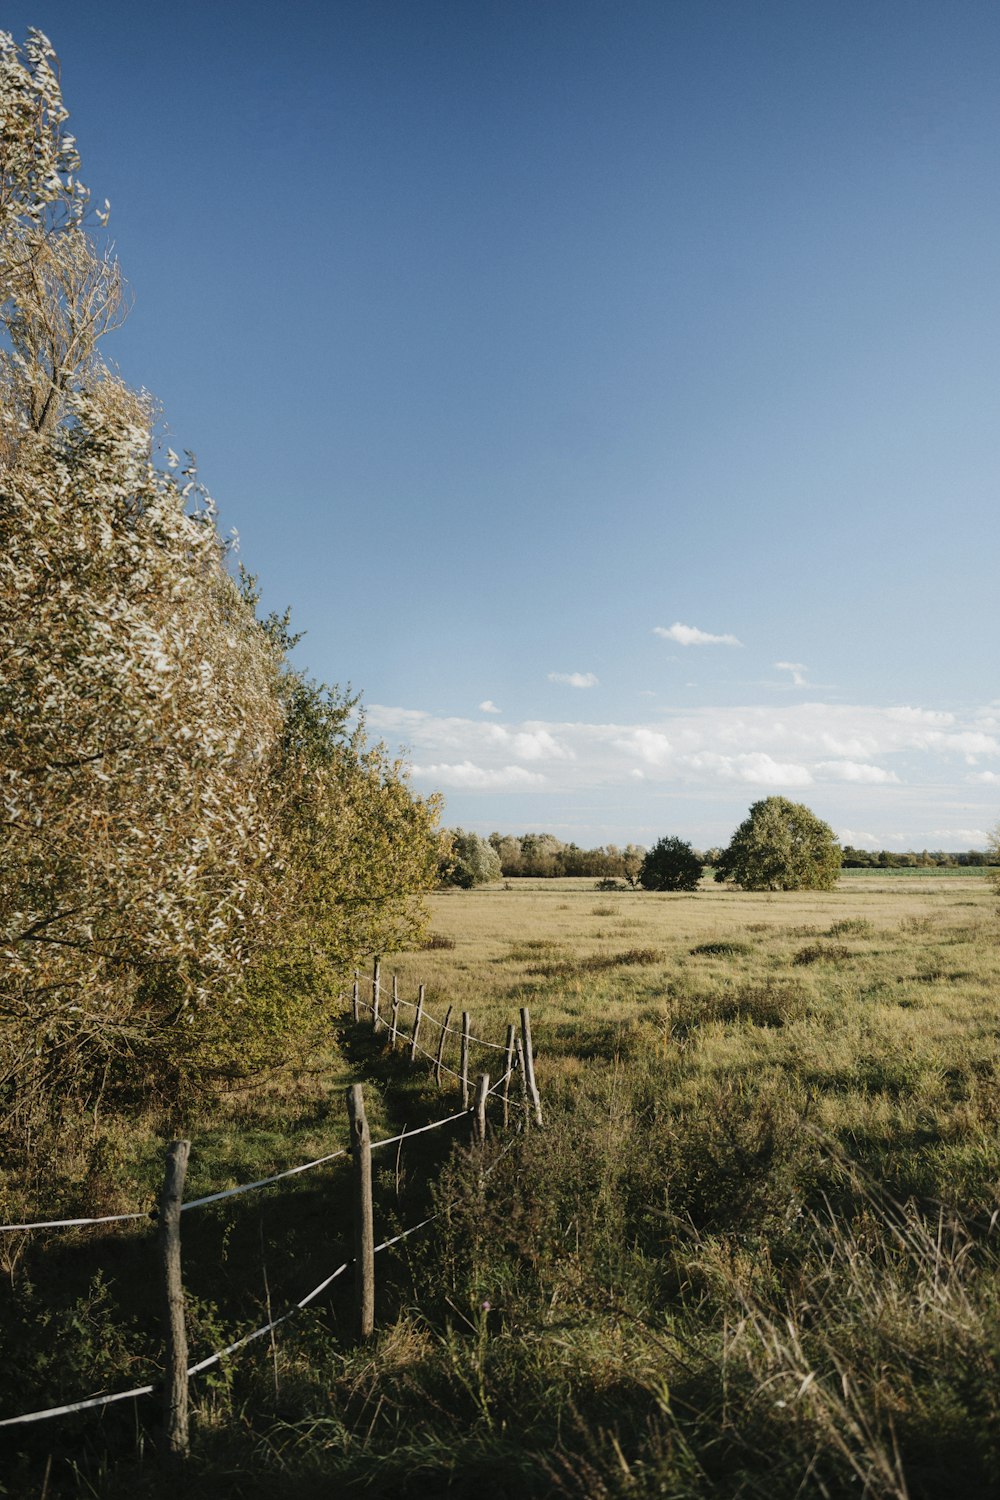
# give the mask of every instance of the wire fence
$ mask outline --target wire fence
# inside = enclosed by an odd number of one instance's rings
[[[260,1179],[228,1187],[183,1201],[183,1188],[190,1142],[174,1142],[168,1150],[164,1186],[157,1206],[148,1210],[87,1217],[49,1218],[0,1226],[0,1234],[158,1220],[164,1291],[169,1312],[164,1379],[119,1392],[96,1395],[0,1420],[0,1428],[24,1425],[94,1409],[164,1391],[168,1453],[187,1452],[187,1381],[277,1329],[314,1301],[353,1265],[360,1336],[371,1333],[364,1308],[374,1308],[374,1257],[438,1219],[442,1209],[375,1245],[372,1230],[371,1153],[463,1120],[471,1122],[473,1141],[482,1147],[487,1137],[487,1105],[490,1098],[502,1102],[504,1127],[510,1122],[509,1094],[512,1077],[520,1074],[523,1127],[543,1123],[535,1079],[529,1013],[521,1009],[519,1033],[511,1022],[504,1045],[471,1034],[469,1012],[462,1012],[461,1027],[450,1025],[451,1006],[443,1023],[426,1010],[422,985],[417,1003],[402,999],[393,977],[391,1026],[380,1013],[380,961],[374,961],[370,1000],[361,1000],[357,974],[351,997],[354,1021],[359,1022],[362,1010],[371,1016],[374,1032],[386,1031],[392,1049],[401,1038],[409,1047],[413,1063],[419,1054],[433,1063],[438,1084],[444,1072],[458,1081],[463,1107],[426,1124],[404,1127],[396,1135],[370,1140],[360,1084],[347,1091],[353,1144]],[[327,1165],[342,1158],[350,1158],[354,1180],[354,1232],[356,1253],[278,1316],[193,1364],[187,1363],[183,1288],[180,1279],[180,1214],[255,1191]],[[477,1077],[474,1104],[469,1103],[469,1053],[473,1045],[504,1054],[506,1068],[493,1083],[486,1072]],[[439,1028],[440,1044],[436,1055],[419,1044],[418,1032],[424,1018]],[[446,1035],[458,1036],[462,1052],[459,1071],[441,1060]],[[404,1036],[398,1024],[398,1010],[404,1006],[415,1014],[410,1037]],[[172,1350],[182,1349],[183,1359],[171,1359]]]

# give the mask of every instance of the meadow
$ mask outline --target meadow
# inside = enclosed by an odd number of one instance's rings
[[[380,1210],[403,1220],[428,1201],[442,1212],[433,1233],[408,1241],[381,1287],[377,1336],[369,1348],[351,1344],[348,1312],[336,1299],[285,1329],[273,1349],[245,1354],[196,1395],[196,1438],[185,1489],[191,1495],[565,1496],[769,1497],[994,1495],[1000,1482],[997,1210],[1000,1203],[1000,946],[995,894],[985,879],[865,874],[826,893],[750,894],[708,883],[691,895],[596,891],[592,880],[510,881],[505,887],[435,894],[426,946],[383,962],[408,999],[423,982],[430,1009],[469,1008],[477,1034],[499,1041],[518,1005],[531,1006],[545,1129],[494,1135],[484,1154],[428,1145],[381,1170]],[[211,1107],[191,1122],[199,1190],[221,1174],[281,1165],[336,1138],[338,1092],[346,1076],[365,1076],[377,1125],[441,1111],[443,1101],[426,1072],[407,1074],[367,1030],[345,1021],[327,1056]],[[49,1494],[161,1495],[170,1491],[154,1464],[135,1462],[149,1416],[65,1432]],[[234,1284],[264,1257],[264,1221],[234,1213],[218,1222],[222,1257],[208,1232],[189,1251],[199,1326],[208,1338],[224,1318],[251,1316],[234,1290],[220,1307],[205,1268],[225,1265]],[[330,1204],[305,1185],[283,1212],[268,1210],[268,1254],[276,1303],[285,1271],[315,1240]],[[113,1341],[107,1331],[123,1303],[104,1278],[103,1302],[82,1281],[64,1314],[106,1351],[100,1371],[108,1385],[144,1349],[141,1330]],[[81,1236],[76,1249],[29,1249],[9,1274],[35,1288],[107,1247]],[[155,1157],[161,1123],[151,1120],[120,1147],[115,1186]],[[16,1483],[37,1472],[44,1450],[30,1441]],[[135,1261],[119,1250],[118,1280],[135,1277]],[[23,1372],[3,1405],[22,1403]]]

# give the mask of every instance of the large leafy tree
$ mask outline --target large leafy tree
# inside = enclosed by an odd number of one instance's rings
[[[736,831],[729,845],[720,855],[715,874],[716,881],[732,881],[748,890],[831,889],[837,880],[841,863],[841,851],[831,828],[804,805],[779,796],[773,796],[752,804],[748,816]]]
[[[22,49],[0,32],[0,774],[0,1126],[35,1138],[45,1117],[87,1106],[120,1081],[139,1096],[269,1060],[303,1025],[352,959],[402,943],[421,918],[414,899],[435,877],[434,804],[411,797],[403,768],[366,740],[354,700],[311,683],[289,665],[287,619],[257,621],[252,592],[233,581],[209,496],[170,452],[158,463],[153,409],[103,365],[99,340],[118,320],[124,299],[117,267],[95,241],[51,46],[34,31]]]

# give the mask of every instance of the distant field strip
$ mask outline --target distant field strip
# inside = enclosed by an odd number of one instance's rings
[[[889,878],[903,877],[942,878],[989,878],[997,867],[969,866],[886,867],[869,866],[871,867],[842,867],[840,874],[842,878],[864,877]]]

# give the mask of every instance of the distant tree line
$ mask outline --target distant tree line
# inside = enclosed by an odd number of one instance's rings
[[[623,846],[609,844],[586,850],[574,842],[565,843],[549,833],[526,833],[520,836],[504,835],[494,832],[489,837],[488,842],[498,855],[502,876],[622,878],[632,885],[636,883],[646,852],[645,848],[633,842]]]
[[[842,850],[841,866],[845,868],[918,868],[967,866],[982,867],[1000,863],[1000,856],[995,852],[971,849],[957,852],[923,850],[918,853],[913,851],[902,852],[885,850],[873,851],[859,849],[846,844]]]

